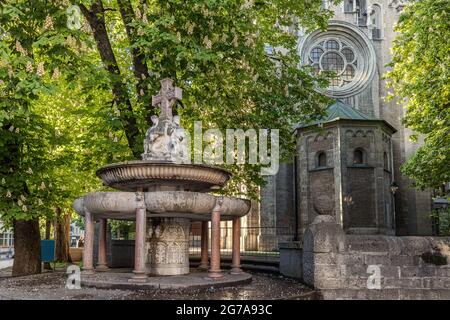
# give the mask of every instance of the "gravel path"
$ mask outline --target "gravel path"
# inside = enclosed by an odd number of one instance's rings
[[[311,299],[313,291],[299,282],[295,280],[272,274],[252,273],[253,277],[252,283],[244,285],[214,289],[180,290],[163,291],[159,290],[122,290],[87,288],[76,290],[65,289],[67,275],[61,271],[51,272],[30,276],[13,278],[9,277],[1,277],[1,273],[7,275],[4,268],[0,273],[0,300],[25,300],[29,299],[46,300],[151,300],[176,300],[180,299],[197,300],[226,300],[230,299],[243,300],[253,299],[257,300],[272,299]]]

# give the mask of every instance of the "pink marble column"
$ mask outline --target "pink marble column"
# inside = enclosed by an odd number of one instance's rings
[[[94,273],[93,260],[94,235],[94,223],[93,214],[87,210],[85,210],[85,239],[83,251],[83,272],[89,274]]]
[[[241,259],[240,252],[240,246],[241,226],[241,222],[240,218],[237,218],[233,220],[232,230],[233,232],[233,237],[232,258],[232,265],[231,274],[239,274],[243,272],[241,268],[241,264],[240,263]]]
[[[102,218],[104,219],[100,219],[99,232],[98,253],[98,262],[96,268],[97,271],[105,271],[109,270],[107,263],[106,245],[107,237],[107,219]]]
[[[199,269],[203,270],[207,270],[208,268],[208,236],[209,238],[208,231],[208,221],[202,221],[201,224],[201,262],[199,266]]]
[[[209,278],[217,279],[223,277],[220,267],[221,262],[220,251],[220,216],[221,212],[220,207],[222,201],[218,199],[212,213],[211,222],[211,258],[209,274]]]
[[[145,261],[145,249],[146,227],[146,211],[144,199],[144,193],[139,191],[140,192],[136,192],[136,201],[137,205],[136,212],[136,220],[135,243],[135,266],[133,271],[134,275],[129,281],[132,282],[146,282],[148,278],[146,270]]]

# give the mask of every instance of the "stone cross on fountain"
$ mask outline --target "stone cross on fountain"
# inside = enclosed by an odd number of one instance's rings
[[[166,78],[161,81],[161,89],[159,94],[155,96],[152,96],[152,106],[157,106],[159,105],[161,112],[159,119],[160,122],[168,121],[172,122],[173,115],[172,114],[172,108],[176,101],[181,101],[182,97],[182,89],[177,87],[173,87],[173,82],[170,78]]]
[[[186,135],[183,128],[180,127],[180,121],[179,116],[173,116],[172,111],[174,104],[182,99],[182,89],[173,86],[173,80],[166,78],[161,81],[161,89],[158,95],[152,97],[152,106],[159,106],[161,111],[159,117],[155,116],[150,117],[153,123],[152,127],[148,129],[144,143],[144,152],[142,155],[142,160],[159,161],[167,161],[185,163],[189,154],[187,147]]]

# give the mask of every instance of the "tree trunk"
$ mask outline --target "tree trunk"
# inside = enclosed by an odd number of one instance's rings
[[[38,219],[33,220],[13,220],[14,242],[14,260],[12,274],[14,276],[23,276],[41,273],[40,241],[40,232]]]
[[[114,97],[114,101],[120,111],[125,134],[128,141],[128,145],[132,151],[135,157],[140,158],[141,151],[136,144],[139,134],[139,130],[137,125],[137,121],[133,113],[132,105],[127,90],[127,84],[123,82],[119,67],[112,48],[106,28],[105,17],[105,11],[101,0],[96,0],[92,5],[90,9],[86,8],[83,4],[79,4],[81,11],[91,27],[101,59],[106,69],[109,73],[112,86],[112,92]]]
[[[70,215],[66,214],[67,215],[62,216],[62,211],[60,207],[57,207],[56,210],[55,235],[55,260],[59,262],[69,262],[69,253],[70,221]]]
[[[51,230],[51,226],[52,224],[51,220],[47,218],[46,220],[45,233],[45,239],[48,240],[50,239]],[[50,262],[44,262],[44,269],[47,270],[52,270],[52,268]]]

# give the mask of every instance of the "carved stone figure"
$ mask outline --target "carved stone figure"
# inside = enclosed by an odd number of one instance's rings
[[[144,143],[144,152],[142,155],[143,160],[169,161],[173,162],[184,163],[188,162],[189,153],[188,152],[186,134],[184,130],[180,125],[180,117],[172,114],[172,108],[177,101],[181,100],[182,96],[182,90],[177,87],[173,87],[171,79],[165,79],[161,81],[161,90],[158,95],[152,97],[152,105],[160,107],[160,117],[152,116],[152,127],[148,129]]]

